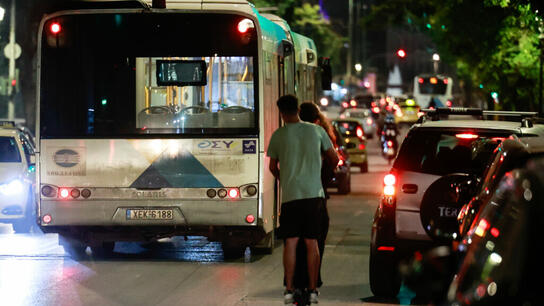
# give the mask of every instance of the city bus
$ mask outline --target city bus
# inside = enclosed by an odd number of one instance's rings
[[[115,1],[85,2],[85,8],[70,8],[47,15],[42,19],[38,38],[37,149],[38,223],[45,233],[59,233],[59,242],[70,252],[77,254],[89,246],[98,252],[111,252],[116,241],[145,241],[180,235],[200,235],[221,243],[226,254],[238,254],[250,245],[271,252],[274,247],[274,231],[277,227],[280,205],[278,183],[269,172],[265,153],[271,134],[282,124],[275,102],[280,95],[314,88],[310,85],[296,88],[294,47],[297,43],[282,27],[259,14],[255,7],[243,0],[166,1],[165,7],[154,7],[144,1]]]
[[[453,107],[453,97],[452,93],[453,83],[453,79],[447,76],[438,74],[422,74],[415,76],[414,81],[413,95],[416,102],[419,105],[423,108],[438,107]]]

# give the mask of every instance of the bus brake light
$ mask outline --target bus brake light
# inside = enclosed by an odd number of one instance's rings
[[[239,32],[239,33],[243,34],[247,32],[250,28],[254,28],[253,20],[252,22],[249,18],[245,18],[239,22],[237,28]]]
[[[424,83],[424,79],[422,78],[418,78],[418,83],[423,84]]]
[[[65,188],[61,188],[59,192],[59,194],[62,199],[67,199],[70,194],[70,193],[69,189]]]
[[[51,33],[53,34],[57,34],[61,31],[61,27],[59,23],[55,22],[51,24],[50,29]]]
[[[238,198],[239,196],[239,192],[237,188],[233,188],[228,191],[228,193],[229,197],[233,199]]]
[[[478,135],[470,133],[463,133],[459,134],[456,134],[456,137],[460,139],[474,139],[478,138]]]

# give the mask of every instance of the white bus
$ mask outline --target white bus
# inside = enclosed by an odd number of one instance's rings
[[[453,79],[447,76],[435,74],[422,74],[416,76],[414,79],[414,84],[413,95],[416,102],[419,105],[423,108],[451,107],[453,106],[453,97],[452,93],[453,83]]]
[[[87,245],[99,252],[111,252],[116,241],[143,241],[178,235],[204,235],[211,241],[222,241],[225,252],[238,254],[248,246],[259,246],[270,252],[274,246],[274,231],[278,224],[279,202],[277,182],[269,172],[265,152],[270,136],[281,124],[275,101],[281,95],[294,92],[294,40],[277,24],[261,16],[253,6],[242,0],[167,1],[166,8],[153,8],[141,1],[86,2],[86,8],[60,11],[43,17],[38,43],[37,174],[39,223],[44,232],[58,233],[60,242],[70,251],[81,252]]]

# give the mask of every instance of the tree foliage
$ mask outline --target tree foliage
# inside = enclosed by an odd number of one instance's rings
[[[313,5],[309,3],[305,3],[301,0],[253,0],[252,2],[257,8],[270,7],[276,7],[279,9],[275,13],[287,21],[293,31],[309,37],[315,41],[319,56],[331,57],[331,63],[333,67],[333,71],[338,71],[342,69],[341,52],[344,40],[340,35],[333,31],[328,21],[324,19],[320,11],[319,5]]]
[[[372,7],[372,12],[364,24],[393,24],[411,27],[415,31],[425,32],[432,37],[442,58],[457,68],[459,78],[465,83],[469,92],[475,90],[488,100],[489,93],[495,91],[499,93],[499,103],[496,107],[504,109],[535,110],[538,103],[539,57],[541,50],[539,46],[539,25],[543,22],[537,11],[538,1],[494,0],[473,1],[469,0],[423,0],[414,5],[415,1],[403,0],[385,0],[380,5]]]

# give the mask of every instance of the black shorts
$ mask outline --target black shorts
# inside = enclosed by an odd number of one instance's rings
[[[309,198],[282,203],[280,218],[279,237],[284,239],[289,238],[296,237],[312,239],[317,239],[321,233],[321,227],[322,215],[324,212],[324,198]]]

